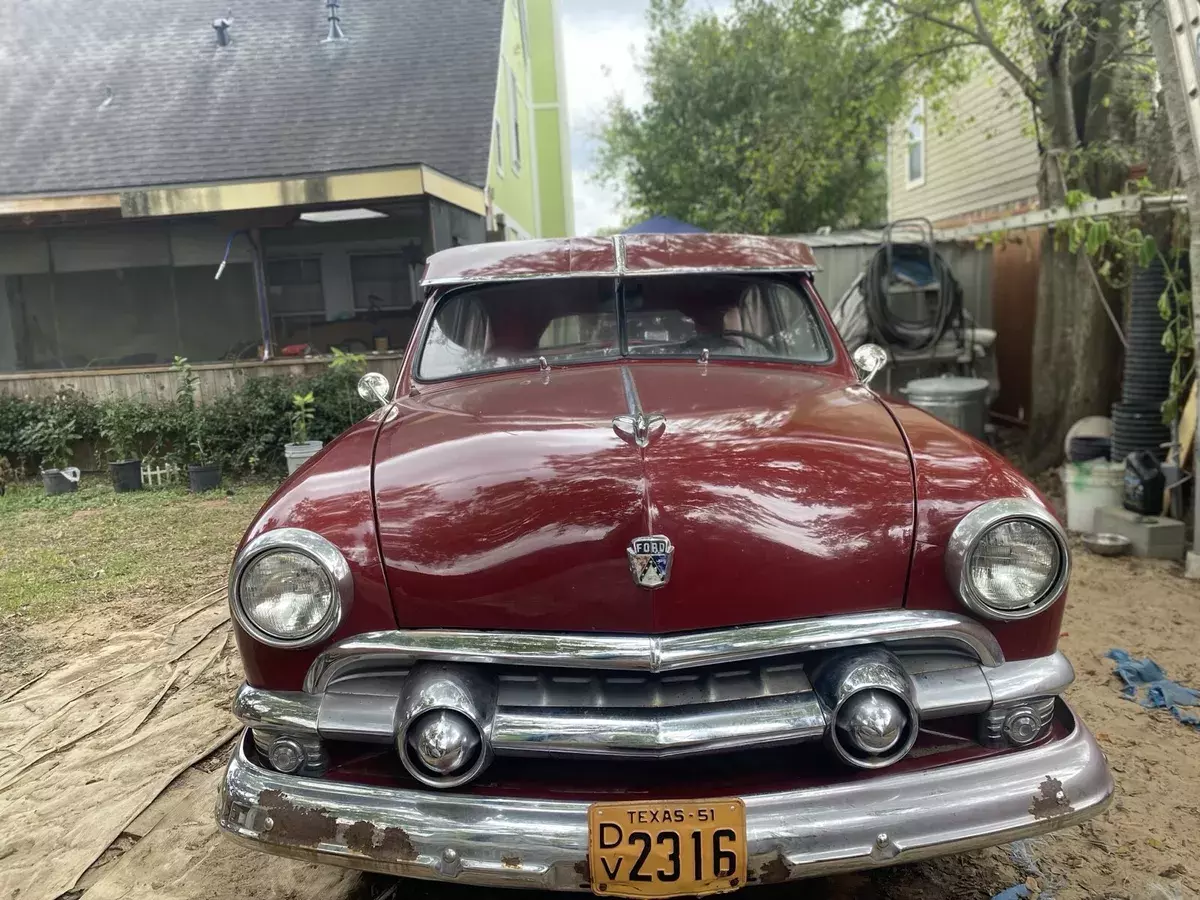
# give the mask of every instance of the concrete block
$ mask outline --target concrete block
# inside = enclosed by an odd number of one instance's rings
[[[1185,577],[1196,580],[1200,580],[1200,552],[1188,551],[1185,564]]]
[[[1120,507],[1111,506],[1098,509],[1095,514],[1095,532],[1118,533],[1131,541],[1134,556],[1180,560],[1185,556],[1185,527],[1183,522],[1163,517],[1143,516]]]

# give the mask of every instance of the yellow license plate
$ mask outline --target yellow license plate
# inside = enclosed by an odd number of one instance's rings
[[[744,802],[728,798],[697,801],[672,801],[593,804],[589,810],[589,858],[592,891],[603,896],[632,897],[692,896],[734,890],[745,884],[747,867]]]

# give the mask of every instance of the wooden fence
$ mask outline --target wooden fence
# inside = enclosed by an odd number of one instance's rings
[[[93,399],[118,397],[170,399],[174,397],[178,384],[177,374],[167,365],[120,368],[106,368],[0,373],[0,395],[39,398],[50,397],[65,387]],[[267,361],[246,361],[192,364],[197,380],[197,399],[203,403],[236,388],[249,377],[300,376],[314,374],[329,365],[330,356],[299,357]],[[401,352],[368,354],[368,368],[381,372],[394,382],[402,356]]]

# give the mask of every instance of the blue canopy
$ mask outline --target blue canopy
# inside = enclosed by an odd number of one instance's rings
[[[707,233],[706,230],[670,217],[660,215],[631,226],[624,230],[624,234],[672,234]]]

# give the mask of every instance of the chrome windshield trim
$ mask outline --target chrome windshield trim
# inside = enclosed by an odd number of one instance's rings
[[[973,619],[949,611],[896,609],[662,636],[473,631],[432,629],[372,632],[349,638],[324,650],[307,671],[303,690],[321,694],[334,679],[356,671],[407,666],[421,660],[491,665],[627,670],[655,673],[873,643],[900,644],[919,642],[953,648],[990,667],[1005,662],[999,643],[987,628]]]
[[[572,272],[531,272],[503,273],[492,275],[463,275],[421,280],[420,285],[424,288],[452,285],[464,285],[532,280],[573,279],[588,278],[600,280],[616,277],[632,277],[641,278],[695,274],[704,275],[714,274],[755,275],[798,273],[809,274],[821,271],[820,266],[791,265],[774,267],[768,266],[749,266],[745,267],[725,266],[683,266],[631,270],[627,268],[619,269],[616,264],[610,269]]]

